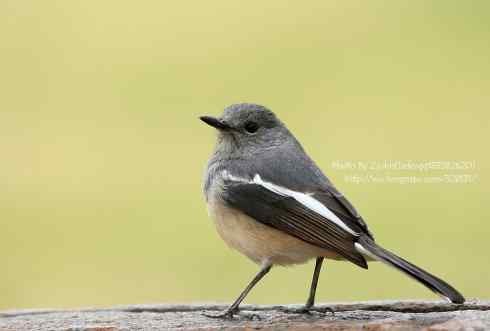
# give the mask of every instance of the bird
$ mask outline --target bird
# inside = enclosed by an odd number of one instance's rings
[[[217,141],[204,175],[203,187],[208,213],[214,221],[217,231],[226,244],[244,255],[260,266],[259,271],[237,298],[228,308],[217,314],[205,316],[220,318],[230,318],[239,313],[239,306],[251,290],[275,265],[282,266],[303,264],[315,258],[315,265],[308,298],[304,306],[293,311],[299,313],[309,313],[314,306],[317,284],[324,259],[348,261],[364,269],[368,269],[368,261],[379,261],[400,271],[454,304],[462,304],[466,300],[456,289],[441,279],[389,251],[378,244],[364,219],[350,202],[333,184],[308,155],[300,143],[281,120],[270,110],[264,106],[251,103],[240,103],[227,106],[220,117],[200,116],[201,120],[217,130]]]

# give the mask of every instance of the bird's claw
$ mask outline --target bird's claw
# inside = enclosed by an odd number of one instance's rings
[[[332,314],[334,314],[334,310],[329,307],[322,307],[322,309],[315,308],[312,306],[302,306],[304,307],[296,308],[290,308],[284,307],[280,309],[282,312],[296,314],[301,314],[310,315],[314,312],[322,314],[326,313],[327,311],[331,313]]]
[[[227,309],[224,311],[219,313],[213,314],[203,312],[202,315],[208,317],[208,318],[223,319],[233,319],[234,315],[238,313],[238,309]]]
[[[226,309],[225,311],[215,314],[211,314],[203,312],[202,315],[203,315],[209,318],[222,319],[233,319],[235,315],[239,315],[244,317],[250,320],[261,320],[260,316],[256,314],[251,314],[241,313],[239,309],[235,308],[236,309]]]
[[[285,313],[296,314],[305,314],[310,315],[311,313],[311,311],[309,307],[294,308],[290,308],[284,307],[280,309],[280,310]]]

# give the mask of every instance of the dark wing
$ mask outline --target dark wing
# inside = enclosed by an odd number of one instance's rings
[[[358,232],[366,233],[370,237],[374,239],[366,224],[360,215],[354,207],[341,192],[340,192],[332,185],[324,185],[322,188],[313,192],[315,198],[332,211],[347,224]]]
[[[239,210],[258,221],[314,245],[334,252],[361,267],[368,268],[363,256],[355,249],[354,244],[359,237],[347,231],[335,223],[309,208],[292,197],[280,194],[255,183],[227,180],[222,193],[223,200],[231,207]],[[357,226],[351,229],[356,233]],[[351,224],[345,223],[350,228]]]
[[[297,141],[293,141],[293,143],[283,145],[268,152],[253,160],[253,162],[245,163],[247,167],[233,169],[236,174],[246,178],[248,173],[259,174],[264,180],[289,189],[300,192],[308,192],[315,195],[313,196],[332,211],[347,224],[357,232],[362,232],[372,238],[372,234],[370,233],[366,224],[358,212],[342,193],[338,191],[332,183],[317,166],[313,160],[307,155]]]

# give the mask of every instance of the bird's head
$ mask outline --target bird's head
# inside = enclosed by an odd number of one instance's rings
[[[232,153],[234,152],[255,154],[282,144],[293,138],[282,122],[278,119],[274,113],[265,107],[257,104],[242,103],[231,105],[225,109],[221,117],[204,116],[200,117],[202,121],[218,130],[218,149],[222,149]]]

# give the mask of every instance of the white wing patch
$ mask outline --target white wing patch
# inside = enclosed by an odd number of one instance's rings
[[[235,176],[231,174],[226,170],[223,170],[221,173],[222,177],[226,180],[229,180],[237,182],[247,183],[251,183],[253,182],[249,180],[244,178]]]
[[[288,196],[293,198],[297,201],[302,204],[309,209],[315,212],[329,220],[355,236],[359,236],[359,233],[355,232],[350,228],[336,215],[324,205],[320,202],[307,193],[303,193],[291,190],[262,180],[259,174],[256,174],[251,182],[252,183],[260,185],[269,190],[273,192],[282,196]]]
[[[279,195],[291,197],[309,209],[315,212],[341,227],[343,229],[355,236],[359,236],[359,234],[346,225],[342,220],[324,205],[307,193],[303,193],[291,190],[266,181],[263,181],[259,174],[256,174],[252,180],[232,175],[228,171],[224,170],[221,172],[224,179],[240,182],[260,185],[263,187]]]

